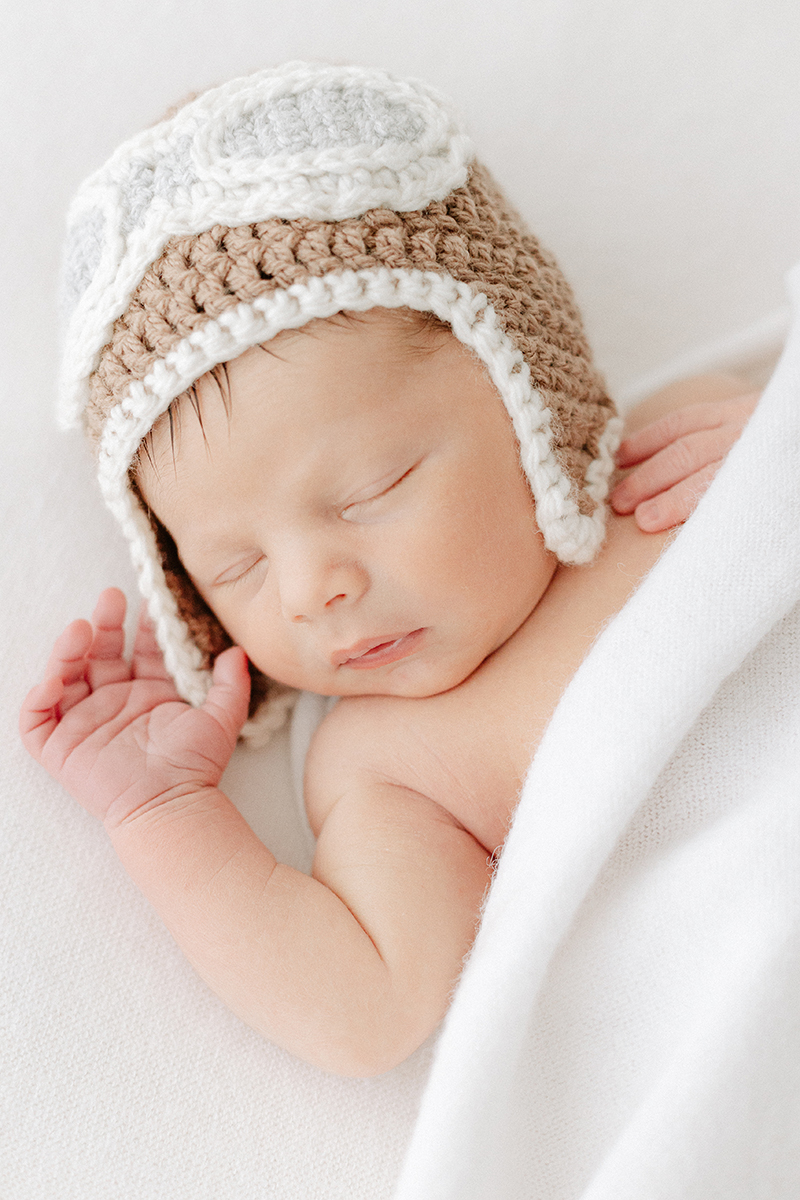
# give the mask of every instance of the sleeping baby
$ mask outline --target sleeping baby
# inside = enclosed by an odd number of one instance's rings
[[[563,691],[602,628],[624,605],[713,474],[756,403],[747,386],[724,376],[691,381],[663,392],[636,412],[615,462],[636,469],[619,483],[605,512],[621,425],[591,361],[574,302],[563,277],[480,166],[448,105],[429,88],[370,70],[294,63],[207,92],[124,146],[83,186],[71,213],[65,289],[69,311],[62,390],[64,419],[83,424],[96,450],[101,489],[130,543],[147,604],[129,660],[124,654],[124,596],[114,588],[102,593],[91,623],[76,620],[57,641],[44,677],[22,707],[21,728],[27,748],[106,829],[122,862],[207,983],[247,1024],[311,1063],[343,1075],[376,1075],[405,1059],[439,1024],[469,948],[527,768]],[[299,689],[340,698],[317,730],[305,761],[305,805],[317,841],[311,876],[278,863],[218,787],[237,740],[277,727]]]

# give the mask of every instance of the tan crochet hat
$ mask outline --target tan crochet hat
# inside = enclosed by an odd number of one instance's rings
[[[198,704],[207,692],[209,663],[230,641],[187,578],[168,533],[146,514],[130,481],[130,467],[142,439],[166,408],[207,370],[288,329],[344,311],[402,307],[436,315],[484,362],[511,416],[546,544],[565,563],[589,562],[603,541],[607,484],[620,423],[594,369],[573,298],[554,261],[528,232],[479,163],[447,102],[427,86],[370,69],[294,63],[234,81],[195,98],[169,118],[127,142],[82,186],[70,211],[64,282],[66,333],[61,389],[62,423],[83,423],[97,450],[100,488],[127,536],[166,663],[182,696]]]

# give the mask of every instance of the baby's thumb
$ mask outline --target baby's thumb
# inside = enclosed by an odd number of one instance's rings
[[[203,706],[206,711],[216,719],[234,742],[247,719],[250,693],[250,679],[247,656],[239,646],[233,646],[221,653],[215,660],[211,686]]]

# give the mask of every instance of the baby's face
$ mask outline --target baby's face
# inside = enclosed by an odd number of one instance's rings
[[[557,561],[544,547],[510,421],[499,395],[473,356],[450,333],[420,333],[412,345],[404,315],[376,309],[351,326],[327,321],[252,349],[228,365],[229,412],[215,383],[205,377],[197,386],[202,424],[183,399],[173,445],[164,420],[153,430],[153,463],[143,463],[139,482],[145,498],[172,535],[189,576],[230,635],[267,676],[295,687],[332,695],[386,694],[415,697],[437,694],[463,681],[526,620],[551,581]]]

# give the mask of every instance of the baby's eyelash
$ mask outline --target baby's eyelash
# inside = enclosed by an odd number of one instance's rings
[[[235,587],[236,585],[244,580],[254,572],[256,568],[260,566],[265,560],[264,555],[254,560],[248,567],[235,577],[221,581],[221,586]]]
[[[381,498],[389,493],[408,478],[419,464],[415,463],[406,471],[387,486],[372,496],[369,496],[362,500],[355,501],[345,506],[341,511],[342,515],[351,510],[359,508]]]

